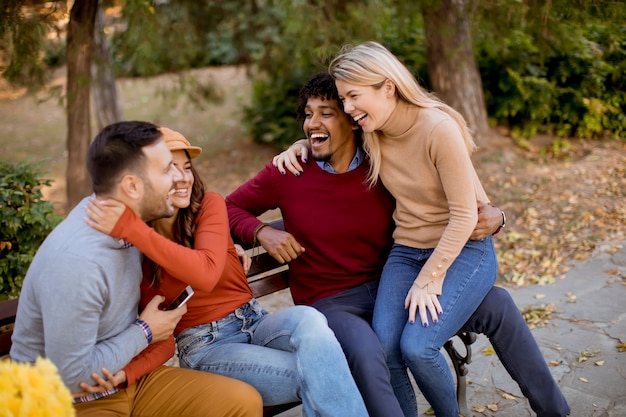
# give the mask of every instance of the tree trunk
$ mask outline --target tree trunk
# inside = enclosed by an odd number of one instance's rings
[[[432,5],[422,7],[427,45],[427,56],[429,76],[434,93],[449,105],[461,113],[466,120],[472,132],[477,143],[487,142],[490,137],[490,131],[480,75],[473,51],[468,12],[468,0],[441,0]]]
[[[102,130],[105,126],[122,120],[122,114],[111,64],[112,60],[107,39],[104,33],[104,22],[102,8],[98,8],[96,16],[94,34],[94,45],[92,67],[94,105],[95,117],[97,121],[98,130]]]
[[[94,31],[95,18],[98,5],[98,1],[88,0],[75,0],[69,18],[66,50],[67,60],[67,116],[68,130],[67,145],[68,157],[66,174],[67,194],[67,208],[71,209],[84,197],[92,191],[91,182],[86,169],[86,155],[91,139],[90,116],[90,68]]]

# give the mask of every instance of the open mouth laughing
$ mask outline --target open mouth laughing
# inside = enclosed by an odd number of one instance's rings
[[[311,133],[310,132],[309,137],[311,144],[313,147],[320,146],[324,143],[329,139],[329,134],[325,133],[317,132],[315,133]]]

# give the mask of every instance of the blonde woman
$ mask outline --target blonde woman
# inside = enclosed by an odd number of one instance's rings
[[[368,42],[353,48],[346,48],[331,62],[329,71],[335,80],[344,109],[363,130],[364,146],[370,158],[369,182],[374,185],[379,178],[396,199],[394,245],[382,273],[372,325],[386,352],[391,373],[397,383],[399,373],[406,375],[405,361],[413,374],[420,389],[439,417],[458,417],[459,411],[456,401],[454,379],[440,350],[445,342],[459,330],[476,309],[495,282],[497,274],[497,261],[491,237],[480,240],[469,240],[477,220],[477,201],[489,201],[469,158],[475,146],[465,121],[459,113],[426,92],[402,63],[380,44]]]

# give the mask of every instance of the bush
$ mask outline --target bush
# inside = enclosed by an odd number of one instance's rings
[[[41,179],[40,166],[22,162],[15,165],[4,161],[0,161],[0,301],[18,297],[27,270],[39,246],[52,229],[61,221],[61,217],[54,214],[52,202],[42,200],[41,186],[50,186],[50,180]]]

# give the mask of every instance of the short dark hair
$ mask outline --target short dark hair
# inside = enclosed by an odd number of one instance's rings
[[[139,121],[125,121],[106,126],[95,138],[89,148],[87,160],[87,169],[91,178],[94,193],[110,193],[122,175],[127,171],[142,173],[145,156],[142,148],[153,144],[161,138],[162,134],[158,127],[152,123]]]
[[[329,73],[324,72],[314,75],[300,90],[296,113],[297,120],[304,120],[305,116],[305,111],[308,99],[312,97],[327,100],[336,100],[341,110],[343,111],[343,104],[339,97],[335,82]]]

